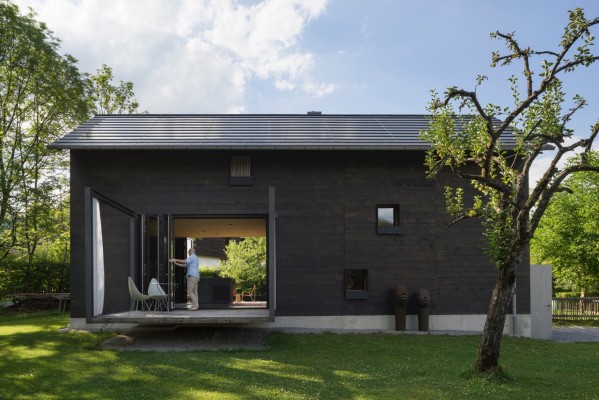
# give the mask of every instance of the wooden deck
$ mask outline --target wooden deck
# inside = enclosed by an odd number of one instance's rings
[[[93,318],[93,322],[100,323],[134,323],[144,325],[156,325],[205,324],[244,324],[256,322],[264,322],[269,320],[269,310],[266,308],[245,308],[211,309],[202,309],[194,311],[183,309],[178,309],[171,311],[137,311],[123,312],[98,316]]]

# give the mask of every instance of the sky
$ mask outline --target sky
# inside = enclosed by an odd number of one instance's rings
[[[450,85],[473,91],[478,74],[489,78],[477,91],[482,101],[512,105],[506,78],[513,74],[521,76],[516,68],[505,70],[490,67],[491,51],[505,51],[503,43],[488,36],[491,31],[515,32],[522,45],[539,50],[557,50],[570,9],[582,6],[588,18],[599,17],[599,1],[553,0],[306,0],[13,0],[23,10],[30,6],[62,42],[62,51],[78,58],[81,72],[94,73],[103,63],[110,66],[117,81],[132,81],[141,110],[153,113],[281,113],[302,114],[308,111],[321,111],[326,114],[424,114],[433,89],[441,93]],[[590,126],[599,119],[598,64],[566,76],[563,84],[570,97],[578,92],[590,103],[577,117],[571,127],[581,136],[588,134]]]

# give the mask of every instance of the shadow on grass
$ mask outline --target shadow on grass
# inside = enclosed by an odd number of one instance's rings
[[[450,337],[436,336],[335,334],[299,335],[276,333],[269,335],[266,350],[162,352],[122,352],[99,350],[102,341],[110,335],[76,332],[62,333],[57,330],[69,320],[64,314],[10,319],[0,318],[0,398],[73,398],[136,399],[144,397],[166,399],[242,399],[265,398],[287,399],[416,398],[564,398],[574,393],[591,398],[598,389],[593,376],[599,364],[599,346],[561,346],[565,353],[556,354],[556,345],[550,342],[510,338],[505,338],[501,364],[510,374],[502,381],[489,380],[465,371],[473,365],[479,337],[475,336]],[[585,371],[576,371],[576,382],[569,382],[572,372],[583,354],[589,357],[585,361]]]
[[[3,319],[0,329],[0,368],[3,372],[0,377],[0,398],[34,397],[39,398],[101,398],[110,399],[137,398],[144,394],[153,398],[283,398],[287,397],[314,398],[321,397],[319,387],[325,385],[335,393],[335,398],[352,398],[356,393],[340,383],[335,369],[313,369],[313,360],[305,365],[296,362],[293,355],[276,360],[272,352],[267,351],[263,355],[256,351],[182,352],[173,353],[100,351],[101,343],[111,334],[98,334],[82,332],[61,333],[57,329],[65,319],[59,316],[34,316],[22,318],[10,318],[10,328]]]

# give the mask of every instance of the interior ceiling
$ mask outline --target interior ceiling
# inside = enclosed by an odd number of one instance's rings
[[[188,219],[182,219],[176,218],[174,221],[174,236],[191,238],[200,237],[266,237],[266,220],[262,218],[220,218],[208,219],[204,218]]]

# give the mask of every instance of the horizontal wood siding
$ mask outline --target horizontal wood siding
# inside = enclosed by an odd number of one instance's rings
[[[253,186],[229,186],[230,156],[237,153],[222,151],[72,151],[71,161],[72,225],[72,316],[84,316],[83,253],[83,186],[90,186],[137,212],[210,215],[229,214],[266,214],[268,209],[268,186],[276,187],[277,227],[277,315],[361,315],[393,313],[393,290],[397,284],[406,284],[411,292],[408,313],[416,313],[415,293],[422,287],[431,291],[431,314],[486,314],[496,272],[482,251],[481,228],[477,221],[467,221],[450,227],[446,226],[443,183],[425,179],[422,152],[402,152],[260,151],[248,152],[252,161]],[[376,204],[400,204],[400,235],[376,235]],[[368,300],[345,300],[344,269],[368,269]],[[518,310],[525,313],[529,310],[528,267],[518,270]],[[114,284],[112,296],[124,305],[121,290],[126,281]],[[111,274],[111,279],[124,280],[120,270]],[[123,268],[120,261],[110,268]]]

